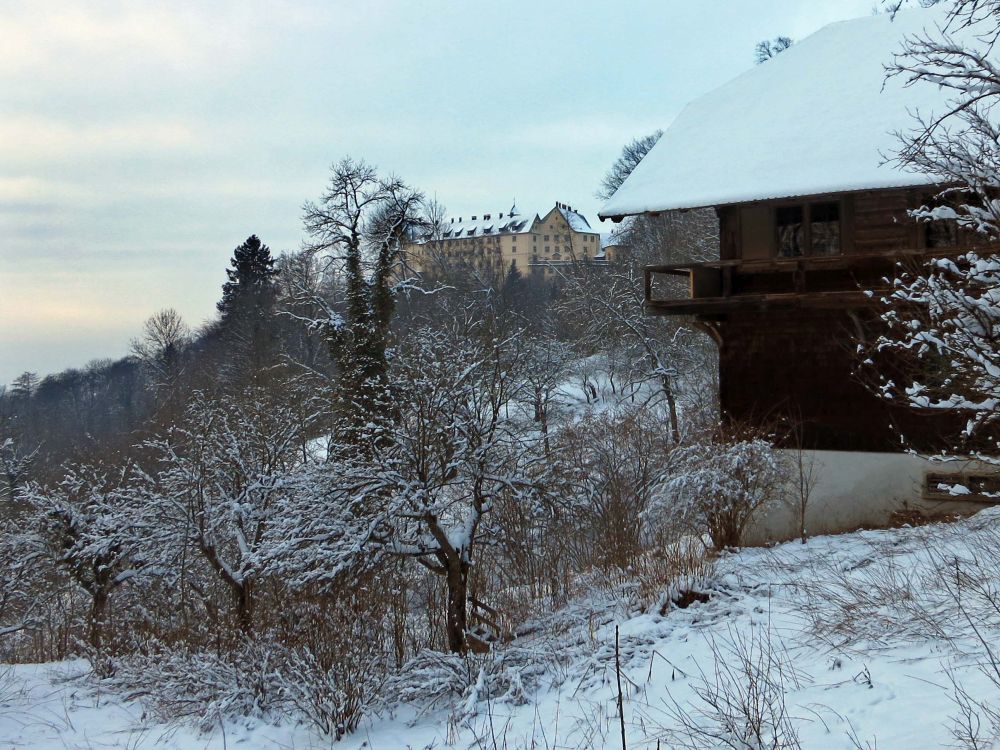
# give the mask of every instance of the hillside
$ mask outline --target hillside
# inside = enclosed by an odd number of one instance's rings
[[[627,747],[671,747],[907,748],[951,746],[971,726],[994,736],[999,679],[987,648],[1000,637],[1000,596],[995,589],[1000,562],[1000,511],[989,510],[965,521],[886,531],[865,531],[725,555],[673,591],[640,575],[620,581],[591,582],[591,593],[521,629],[521,637],[467,663],[441,654],[422,654],[385,691],[387,705],[338,748],[621,748],[615,642],[617,630]],[[148,721],[141,701],[121,703],[85,679],[83,662],[17,667],[6,671],[0,715],[0,745],[21,748],[159,747],[180,748],[305,748],[330,746],[332,740],[280,722],[227,722],[206,732]],[[758,728],[758,739],[744,737],[749,726]],[[678,596],[689,587],[700,595]]]

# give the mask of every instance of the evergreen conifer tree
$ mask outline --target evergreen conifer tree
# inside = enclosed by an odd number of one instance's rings
[[[248,300],[256,307],[272,305],[275,297],[275,288],[274,279],[279,271],[274,267],[275,261],[268,246],[262,243],[256,235],[252,235],[236,248],[230,261],[231,268],[226,271],[228,280],[223,286],[223,298],[216,304],[225,324],[227,317],[240,310]]]
[[[252,235],[234,250],[227,273],[228,280],[222,287],[223,295],[217,306],[221,316],[220,329],[231,363],[244,366],[252,377],[273,364],[276,358],[278,341],[277,328],[274,318],[274,309],[277,299],[277,285],[275,279],[279,272],[269,249],[256,235]]]

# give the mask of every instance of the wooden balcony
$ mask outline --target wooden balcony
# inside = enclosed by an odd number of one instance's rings
[[[926,258],[956,255],[961,251],[912,250],[875,253],[757,260],[729,260],[689,264],[650,266],[645,267],[645,308],[650,314],[675,315],[718,316],[737,310],[776,308],[816,308],[841,309],[870,306],[874,301],[866,290],[885,290],[897,264],[916,263]],[[687,298],[665,297],[657,295],[656,278],[665,277],[687,279]]]

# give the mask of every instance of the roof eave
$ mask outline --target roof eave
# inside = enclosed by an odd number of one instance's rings
[[[848,189],[843,188],[819,192],[792,192],[777,194],[769,194],[737,201],[731,200],[722,200],[714,202],[693,202],[667,203],[655,208],[648,208],[640,210],[604,211],[599,212],[598,216],[601,221],[609,220],[618,223],[630,216],[655,215],[670,211],[684,211],[709,208],[720,208],[771,202],[778,202],[796,200],[811,200],[824,197],[836,197],[879,190],[892,190],[924,187],[939,186],[944,183],[928,179],[924,182],[914,181],[904,181],[880,184],[871,184]]]

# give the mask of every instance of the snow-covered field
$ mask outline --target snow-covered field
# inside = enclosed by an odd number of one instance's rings
[[[412,700],[365,722],[357,733],[338,743],[291,724],[225,721],[211,734],[146,722],[141,703],[123,704],[85,679],[83,662],[9,668],[0,681],[0,747],[31,748],[375,748],[618,748],[622,744],[617,705],[619,675],[622,687],[627,748],[765,747],[908,749],[953,746],[954,719],[961,716],[959,684],[971,699],[1000,704],[1000,691],[983,668],[989,643],[1000,642],[1000,611],[990,611],[993,594],[1000,586],[1000,511],[991,510],[959,523],[827,537],[724,556],[700,590],[712,598],[660,614],[655,594],[626,583],[600,587],[565,610],[547,615],[536,628],[494,656],[472,657],[466,668],[445,657],[427,659],[422,675],[408,684]],[[719,744],[746,730],[748,717],[758,716],[764,736],[783,735],[786,744]],[[617,627],[621,671],[615,669]],[[683,731],[685,722],[701,731]]]

